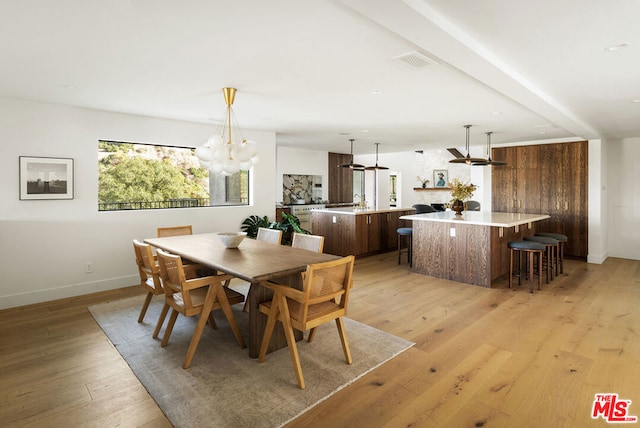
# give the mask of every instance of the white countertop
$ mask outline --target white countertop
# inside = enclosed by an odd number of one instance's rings
[[[462,216],[456,216],[453,211],[446,211],[430,213],[407,215],[400,217],[400,219],[407,220],[469,224],[486,226],[505,227],[511,227],[534,222],[550,218],[550,216],[545,214],[506,213],[502,212],[472,211],[463,211]]]
[[[335,208],[331,208],[315,209],[311,212],[324,212],[326,213],[354,215],[379,213],[401,211],[409,211],[414,209],[412,208],[400,208],[396,207],[380,209],[369,208],[347,207],[337,207]]]

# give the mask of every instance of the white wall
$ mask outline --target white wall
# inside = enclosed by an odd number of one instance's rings
[[[487,189],[485,185],[484,172],[487,168],[470,166],[463,164],[452,164],[448,162],[454,157],[447,150],[424,150],[422,154],[414,152],[382,153],[378,155],[378,164],[391,169],[379,173],[379,188],[383,189],[386,184],[382,181],[386,178],[388,184],[388,174],[398,174],[397,194],[398,193],[397,207],[410,207],[415,204],[445,203],[451,200],[451,192],[439,190],[416,191],[412,189],[422,186],[417,177],[419,176],[430,180],[428,186],[432,188],[434,184],[433,171],[444,169],[448,171],[449,179],[457,178],[463,181],[470,181],[479,186],[472,198],[481,202],[483,209],[492,205],[482,203],[488,190],[490,199],[490,181]],[[375,154],[371,155],[354,155],[355,162],[366,165],[375,165]],[[371,201],[374,199],[367,194],[367,200]],[[370,175],[367,175],[367,180],[371,180]]]
[[[274,190],[275,194],[274,201],[278,202],[283,200],[283,175],[288,174],[322,176],[322,181],[323,185],[322,192],[322,200],[328,200],[328,151],[309,150],[280,146],[277,149],[277,158],[275,184]]]
[[[640,260],[640,138],[630,138],[619,140],[607,140],[607,160],[608,194],[609,256]]]
[[[588,140],[588,251],[587,262],[602,264],[609,257],[608,244],[608,233],[609,229],[608,220],[608,215],[607,168],[607,164],[608,152],[604,150],[605,144],[603,140]]]
[[[131,240],[155,236],[157,226],[192,224],[195,232],[238,230],[243,219],[252,214],[274,216],[275,186],[275,133],[242,130],[247,137],[257,142],[260,161],[253,169],[251,188],[252,206],[109,212],[97,212],[97,144],[100,139],[173,145],[196,146],[205,141],[214,128],[207,125],[0,98],[0,139],[2,146],[0,161],[0,194],[2,202],[0,209],[0,268],[3,274],[0,284],[0,309],[137,284],[138,280]],[[18,156],[41,156],[74,158],[75,196],[74,200],[20,201],[18,191]],[[94,273],[84,273],[85,262],[93,263]]]

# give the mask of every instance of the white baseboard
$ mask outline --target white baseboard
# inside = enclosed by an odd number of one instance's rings
[[[587,257],[587,262],[589,263],[598,264],[602,264],[609,256],[608,257],[608,252],[604,252],[606,253],[595,255],[589,254]]]
[[[137,274],[128,276],[75,284],[59,287],[9,295],[0,296],[0,309],[6,309],[65,298],[83,295],[103,291],[132,286],[138,284],[140,280]]]

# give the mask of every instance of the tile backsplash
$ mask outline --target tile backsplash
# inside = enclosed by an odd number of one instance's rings
[[[321,176],[305,175],[283,174],[283,204],[294,204],[298,201],[304,201],[306,204],[318,202],[321,197],[322,180]]]

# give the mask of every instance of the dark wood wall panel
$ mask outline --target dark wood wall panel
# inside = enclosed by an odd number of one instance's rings
[[[338,165],[351,162],[351,155],[347,154],[334,153],[328,152],[328,195],[330,203],[349,203],[353,202],[353,171],[348,168],[340,168]]]
[[[565,253],[570,256],[587,257],[588,250],[588,141],[578,142],[496,148],[492,152],[492,159],[508,161],[507,166],[495,166],[492,170],[492,210],[496,212],[546,213],[552,217],[538,225],[540,230],[565,234],[569,239]]]

